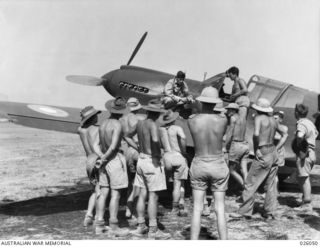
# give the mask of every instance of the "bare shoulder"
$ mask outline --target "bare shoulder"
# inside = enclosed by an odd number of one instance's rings
[[[84,129],[79,126],[77,129],[78,134],[85,132],[84,131]]]

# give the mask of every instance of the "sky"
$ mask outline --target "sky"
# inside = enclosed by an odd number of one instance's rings
[[[148,30],[148,35],[139,52],[131,64],[174,74],[179,70],[186,71],[188,78],[202,80],[206,71],[208,77],[224,71],[231,66],[240,67],[240,77],[248,81],[251,76],[255,74],[287,82],[315,91],[320,92],[319,60],[320,54],[320,1],[310,0],[143,0],[0,0],[0,93],[12,101],[82,108],[88,104],[103,109],[105,101],[112,97],[101,87],[87,87],[67,82],[65,76],[71,74],[100,76],[127,63],[132,52],[144,32]]]

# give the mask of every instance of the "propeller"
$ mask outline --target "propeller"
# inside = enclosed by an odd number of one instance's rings
[[[84,75],[69,75],[65,78],[70,82],[71,82],[83,85],[92,86],[99,86],[103,84],[104,80],[104,79],[92,76]]]
[[[148,33],[149,32],[145,32],[143,36],[141,38],[135,49],[132,54],[129,60],[128,61],[127,65],[131,65],[130,64],[135,56],[137,52],[138,52],[146,37]]]

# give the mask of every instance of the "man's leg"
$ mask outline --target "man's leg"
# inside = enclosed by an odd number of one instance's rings
[[[149,191],[148,209],[149,223],[149,232],[156,232],[157,230],[157,219],[158,201],[158,192],[151,192]]]
[[[131,231],[132,234],[136,236],[143,236],[143,234],[147,233],[148,229],[145,222],[145,207],[147,196],[147,192],[146,188],[138,187],[137,186],[138,199],[136,207],[138,219],[138,226],[136,230]]]
[[[273,166],[270,171],[267,177],[266,182],[264,187],[266,194],[265,199],[264,208],[268,216],[269,215],[274,215],[275,211],[277,207],[277,192],[278,194],[277,185],[277,178],[278,166]]]
[[[226,240],[227,238],[227,226],[225,212],[225,192],[218,191],[220,192],[213,192],[214,202],[214,206],[216,214],[217,219],[217,223],[218,233],[221,240]]]
[[[180,192],[180,196],[179,205],[183,205],[184,207],[185,201],[185,180],[180,180],[181,182]]]
[[[242,159],[240,163],[240,168],[242,173],[243,179],[243,181],[245,181],[248,175],[247,159]]]
[[[104,214],[105,212],[106,200],[109,192],[109,188],[107,187],[100,187],[96,193],[97,193],[96,210],[96,219],[95,223],[96,227],[95,230],[96,234],[100,234],[104,232],[105,232],[106,228],[105,227]]]
[[[88,202],[88,206],[87,210],[83,224],[85,227],[91,225],[93,222],[93,213],[95,208],[96,202],[96,193],[97,192],[93,191],[90,197]]]
[[[246,214],[251,215],[253,211],[254,201],[254,197],[255,193],[268,174],[270,170],[270,168],[262,168],[259,161],[256,160],[255,159],[250,168],[247,178],[245,182],[245,187],[242,196],[244,203],[240,206],[239,210],[239,214]]]
[[[310,203],[311,201],[311,188],[310,177],[298,177],[298,181],[302,192],[302,199],[303,203]]]
[[[199,237],[200,230],[201,216],[201,212],[202,214],[204,203],[203,205],[205,195],[205,191],[203,190],[197,190],[193,189],[193,212],[191,220],[191,240],[197,240]]]
[[[236,170],[236,166],[237,164],[231,161],[229,161],[230,176],[231,175],[243,188],[244,184],[244,180],[241,176]]]
[[[174,213],[178,213],[179,211],[179,202],[181,194],[181,180],[177,179],[174,179],[173,184],[173,190],[172,195],[173,199],[172,206],[172,212]]]

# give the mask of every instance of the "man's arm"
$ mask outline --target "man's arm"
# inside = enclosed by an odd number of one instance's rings
[[[102,155],[101,159],[103,163],[104,162],[107,161],[114,153],[115,152],[117,151],[119,142],[121,137],[121,124],[119,123],[115,125],[112,135],[112,140],[110,145],[106,153]]]
[[[173,95],[173,83],[172,79],[170,80],[166,83],[166,84],[164,88],[164,93],[166,96],[170,96]]]
[[[124,139],[128,144],[130,146],[137,150],[138,150],[138,146],[134,140],[132,138],[137,132],[137,127],[138,119],[135,117],[129,117],[128,122],[129,128],[124,134]]]
[[[160,151],[161,148],[159,139],[159,135],[158,128],[156,124],[157,123],[152,122],[150,127],[151,133],[151,138],[152,146],[156,148],[155,149]]]
[[[227,150],[229,150],[230,145],[232,140],[234,129],[236,121],[236,119],[233,115],[230,119],[230,125],[225,135],[225,145]]]
[[[232,95],[231,98],[235,99],[236,98],[240,96],[241,95],[247,94],[248,92],[247,86],[244,80],[240,78],[238,82],[240,86],[241,90],[238,92]]]
[[[95,153],[96,153],[100,158],[103,154],[101,150],[100,145],[99,133],[98,128],[94,133],[92,139],[92,147]]]
[[[257,149],[258,151],[259,141],[259,137],[261,125],[261,120],[259,116],[256,116],[254,120],[254,127],[253,142],[254,152],[256,153]]]
[[[301,123],[297,125],[296,138],[296,142],[299,152],[299,154],[298,154],[300,158],[304,158],[306,155],[304,148],[302,148],[303,141],[307,132],[307,130],[304,125],[302,125]]]
[[[177,133],[177,135],[179,143],[180,149],[183,155],[186,155],[186,137],[184,132],[182,128],[180,127],[179,126]]]
[[[287,126],[281,125],[277,123],[277,127],[276,131],[281,135],[281,139],[279,141],[276,147],[277,151],[278,150],[283,147],[283,146],[287,139],[288,135],[288,130]]]

